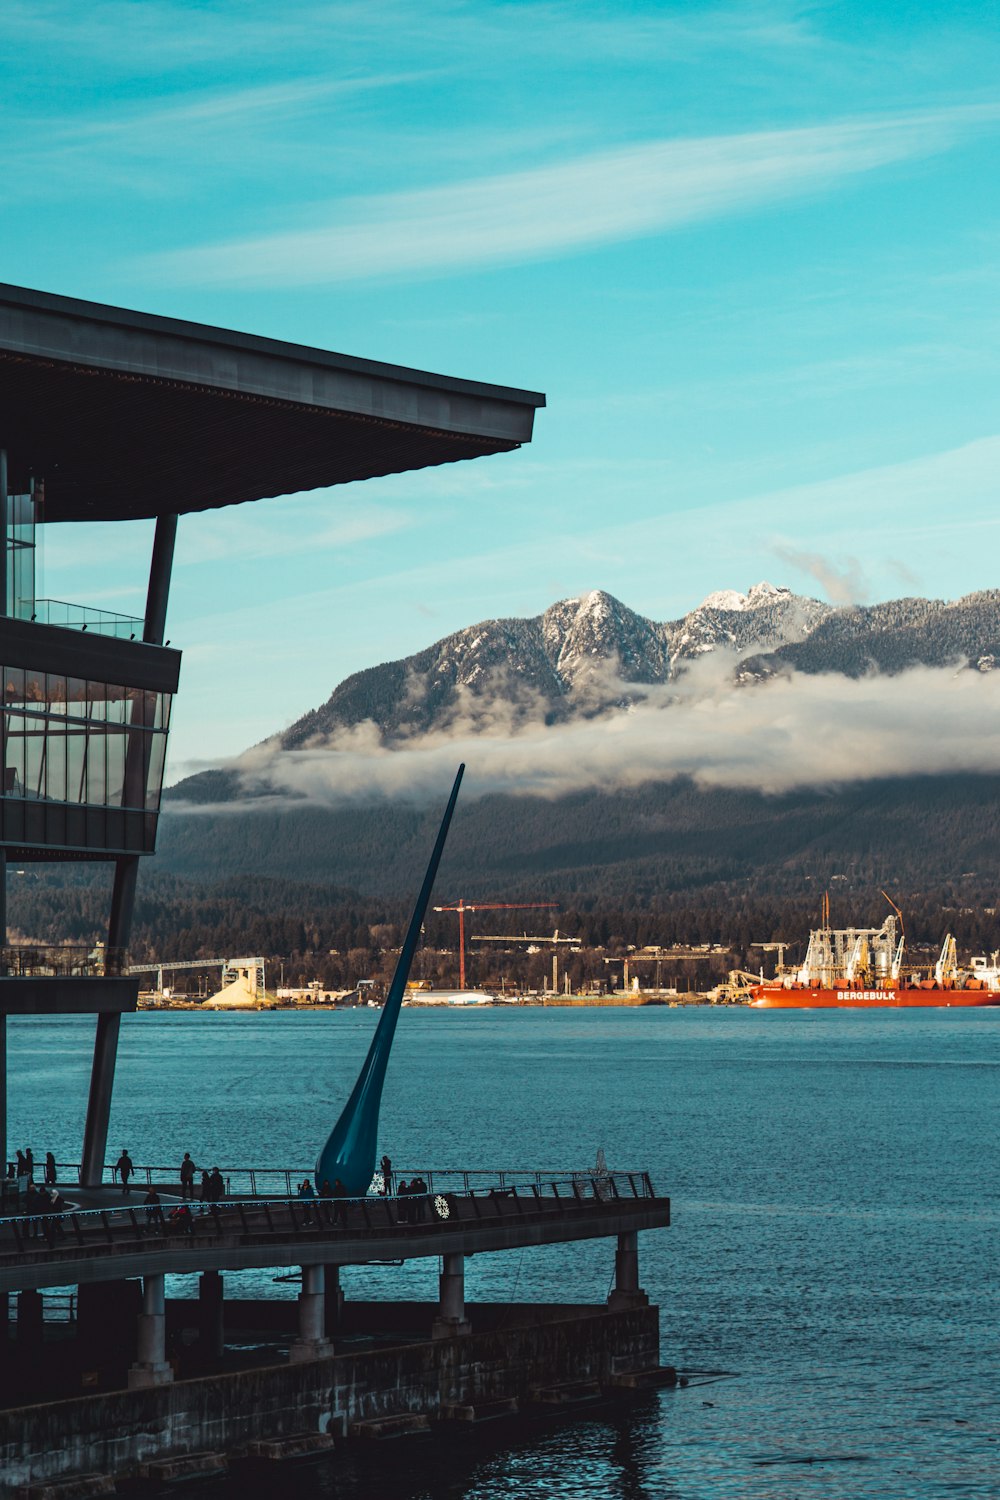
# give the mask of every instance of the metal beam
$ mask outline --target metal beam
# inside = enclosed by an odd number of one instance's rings
[[[101,1183],[106,1152],[110,1110],[121,1018],[120,1013],[105,1013],[98,1016],[81,1167],[81,1184],[95,1187]]]
[[[105,1013],[98,1016],[81,1166],[81,1182],[86,1185],[97,1185],[102,1181],[120,1028],[120,1013]],[[126,947],[130,935],[138,869],[138,857],[130,856],[116,861],[107,943],[109,948]]]
[[[164,640],[168,598],[178,519],[176,514],[158,516],[156,524],[148,586],[143,639],[147,644],[162,645]]]

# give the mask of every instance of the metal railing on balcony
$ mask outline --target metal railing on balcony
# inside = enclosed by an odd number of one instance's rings
[[[0,978],[54,977],[93,978],[119,977],[124,974],[127,964],[127,952],[124,948],[87,945],[10,945],[0,948]]]
[[[404,1169],[393,1168],[388,1185],[380,1172],[375,1174],[368,1197],[395,1196],[401,1183],[410,1183],[415,1179],[425,1181],[428,1192],[468,1193],[538,1189],[546,1182],[561,1181],[602,1182],[613,1174],[593,1169],[578,1171],[554,1170],[460,1169]],[[292,1198],[305,1180],[313,1183],[313,1168],[219,1167],[227,1197],[264,1198]],[[153,1187],[169,1193],[180,1193],[179,1163],[170,1165],[133,1165],[130,1185],[132,1192]],[[80,1163],[56,1163],[57,1181],[63,1189],[79,1179]],[[103,1171],[113,1186],[118,1183],[117,1163],[107,1163]],[[196,1167],[195,1201],[200,1200],[200,1178],[204,1163]],[[36,1159],[36,1179],[40,1173]]]
[[[559,1218],[656,1198],[648,1172],[575,1173],[562,1178],[530,1173],[502,1174],[531,1180],[460,1191],[447,1190],[443,1178],[500,1175],[484,1173],[434,1172],[435,1190],[408,1195],[369,1195],[360,1199],[331,1196],[256,1198],[233,1197],[219,1202],[141,1203],[109,1208],[46,1210],[41,1202],[21,1212],[0,1217],[0,1258],[12,1254],[123,1249],[148,1241],[223,1241],[246,1244],[348,1233],[355,1237],[392,1235],[404,1240],[412,1229],[437,1230],[540,1217]]]
[[[113,611],[51,599],[37,599],[30,602],[30,614],[27,601],[18,611],[22,618],[28,618],[38,623],[70,629],[87,630],[97,634],[128,640],[142,640],[144,623],[142,619]]]

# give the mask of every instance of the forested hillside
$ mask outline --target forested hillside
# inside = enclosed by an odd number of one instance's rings
[[[1000,777],[911,777],[860,783],[833,792],[800,791],[779,796],[727,789],[703,790],[682,779],[611,793],[579,793],[555,800],[497,795],[459,804],[438,882],[438,893],[493,899],[578,899],[645,909],[655,900],[712,884],[751,881],[786,898],[844,875],[860,890],[904,882],[912,889],[934,889],[970,870],[986,882],[996,879],[1000,829]],[[159,869],[211,882],[246,875],[338,884],[381,897],[400,898],[415,887],[436,828],[437,811],[387,801],[365,808],[245,806],[239,814],[170,810],[161,818]]]

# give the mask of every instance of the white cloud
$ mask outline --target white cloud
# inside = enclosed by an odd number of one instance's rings
[[[946,151],[973,129],[995,124],[999,110],[993,106],[969,106],[779,131],[639,143],[548,166],[428,189],[347,200],[331,208],[329,221],[321,225],[147,256],[138,267],[160,279],[203,285],[311,285],[407,274],[445,275],[459,268],[536,259],[667,230],[770,202],[821,190],[834,183],[896,163]]]
[[[252,785],[272,787],[275,802],[291,795],[326,805],[371,801],[380,797],[422,800],[440,794],[460,761],[468,763],[467,796],[498,792],[553,797],[584,790],[611,790],[684,776],[705,787],[755,788],[773,794],[804,787],[830,787],[887,776],[1000,772],[1000,743],[995,732],[1000,708],[1000,671],[982,674],[954,668],[917,667],[896,676],[794,675],[745,688],[733,685],[732,660],[717,652],[674,685],[641,689],[643,700],[627,711],[553,728],[535,726],[511,734],[509,705],[501,704],[487,733],[470,733],[470,719],[458,717],[448,730],[427,735],[403,748],[388,749],[370,721],[338,733],[331,742],[298,751],[281,751],[275,741],[257,747],[232,764]],[[482,708],[474,721],[481,731],[487,719]]]

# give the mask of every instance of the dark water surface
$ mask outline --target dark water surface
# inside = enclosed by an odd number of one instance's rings
[[[662,1358],[677,1365],[738,1371],[738,1378],[645,1399],[621,1413],[531,1429],[510,1446],[450,1438],[389,1445],[374,1455],[310,1465],[274,1481],[273,1495],[493,1499],[523,1496],[778,1500],[869,1497],[996,1497],[1000,1492],[1000,1358],[997,1145],[1000,1133],[1000,1011],[842,1012],[624,1009],[403,1013],[387,1084],[381,1143],[399,1166],[572,1168],[591,1165],[602,1145],[610,1167],[647,1169],[674,1204],[674,1228],[640,1237],[641,1281],[661,1310]],[[309,1166],[356,1074],[377,1015],[360,1011],[335,1014],[146,1014],[124,1020],[109,1151],[127,1147],[137,1162],[178,1162],[185,1149],[201,1164]],[[11,1030],[11,1141],[78,1160],[93,1022],[13,1020]],[[467,1264],[468,1299],[603,1300],[612,1280],[611,1241],[473,1258]],[[346,1294],[434,1297],[438,1263],[344,1273]],[[226,1278],[232,1293],[294,1295],[296,1288],[250,1273]],[[217,1483],[182,1491],[230,1500],[238,1486]]]

